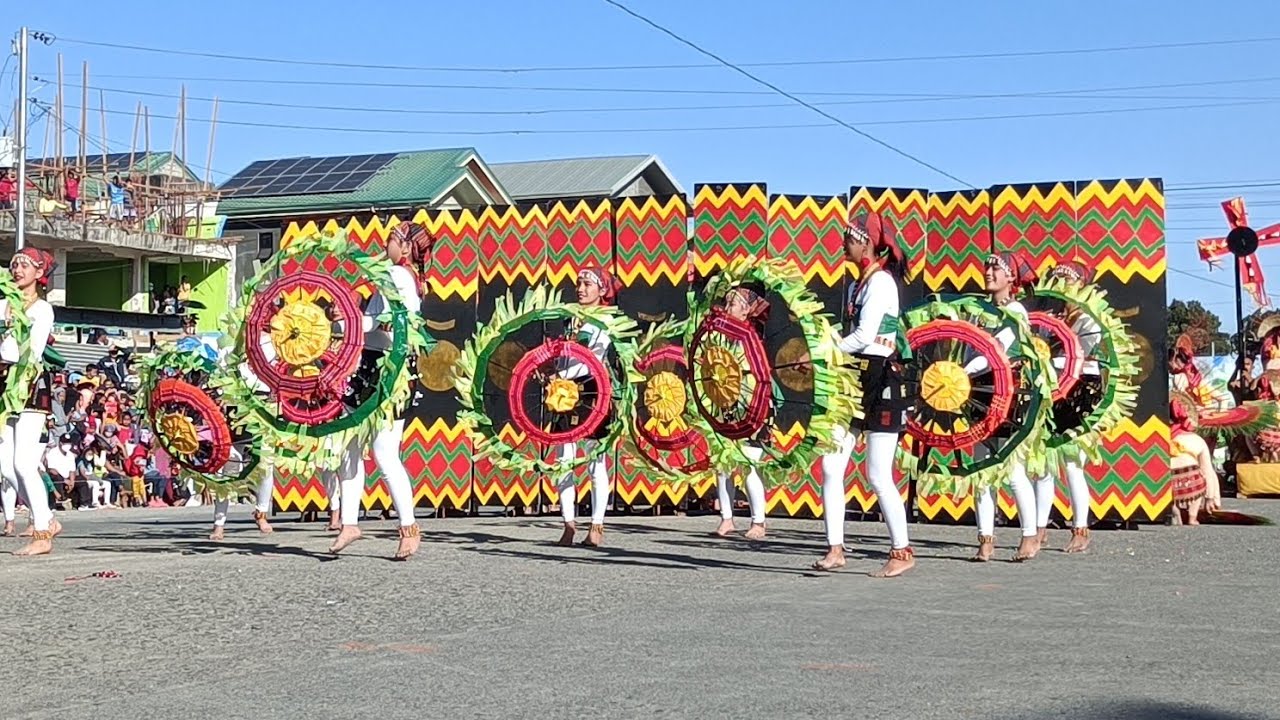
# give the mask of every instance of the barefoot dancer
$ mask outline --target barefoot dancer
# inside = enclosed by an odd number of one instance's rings
[[[383,476],[399,521],[399,545],[393,559],[404,560],[416,553],[420,544],[420,530],[416,521],[412,485],[401,458],[401,445],[404,433],[405,418],[417,407],[421,394],[415,387],[414,395],[391,425],[378,432],[372,443],[372,454]],[[421,298],[418,285],[423,282],[434,239],[420,224],[406,222],[397,225],[388,238],[386,255],[391,264],[391,276],[407,312],[414,316],[420,312]],[[350,461],[345,460],[341,486],[341,530],[329,549],[336,554],[362,536],[357,523],[364,487],[364,472],[356,472]],[[367,377],[376,376],[376,365],[384,349],[369,350],[369,346],[378,347],[386,342],[366,343],[366,351],[358,374]],[[387,334],[375,326],[377,311],[369,307],[364,322],[367,341],[375,335],[385,340]],[[363,465],[359,449],[349,447],[347,453],[357,467]],[[416,375],[416,357],[407,359]]]
[[[263,536],[274,532],[267,517],[271,508],[274,483],[274,469],[269,461],[261,471],[262,475],[257,485],[255,499],[255,507],[252,516],[260,532]],[[222,494],[214,498],[214,528],[210,536],[211,540],[224,540],[224,528],[231,498],[229,494]],[[241,461],[238,449],[233,448],[226,472],[233,473],[239,472],[238,466]]]
[[[765,524],[765,492],[763,482],[755,468],[748,467],[743,483],[748,500],[751,524],[745,535],[748,539],[755,540],[763,539],[766,535]],[[733,520],[734,504],[734,484],[731,472],[722,471],[717,474],[717,494],[721,521],[715,533],[718,537],[726,537],[736,533],[736,528]],[[753,461],[758,461],[763,458],[763,452],[759,447],[749,446],[744,449],[744,454]]]
[[[605,456],[601,455],[589,464],[588,469],[592,486],[592,506],[591,525],[583,545],[594,547],[603,544],[604,520],[609,498],[609,479]],[[617,286],[610,273],[599,267],[589,266],[578,271],[576,291],[579,304],[586,306],[612,305],[616,300]],[[564,530],[558,543],[563,546],[572,546],[576,533],[577,480],[572,470],[562,475],[557,484]],[[569,329],[577,336],[577,341],[588,348],[601,362],[608,363],[607,355],[613,341],[603,328],[589,323]],[[575,363],[560,373],[560,377],[573,380],[588,374],[588,368],[580,363]],[[568,443],[561,446],[561,462],[571,462],[577,455],[577,443]],[[595,433],[582,443],[596,443],[607,436],[610,419],[606,418]],[[594,387],[594,381],[588,378],[583,382]]]
[[[763,283],[753,281],[741,284],[729,291],[724,298],[724,312],[728,317],[751,326],[762,337],[769,312],[769,302],[765,299],[766,290]],[[763,481],[754,467],[748,467],[744,477],[744,484],[750,507],[751,526],[743,536],[751,540],[763,540],[767,534],[765,519],[765,499]],[[720,504],[721,522],[715,533],[720,536],[727,536],[735,531],[732,516],[733,489],[730,470],[722,470],[718,475],[717,487]],[[758,462],[764,457],[763,443],[768,441],[770,431],[767,422],[756,436],[743,441],[742,453],[751,461]]]
[[[1030,288],[1036,281],[1035,271],[1021,258],[1012,253],[998,253],[990,256],[985,263],[986,289],[993,303],[1027,323],[1028,311],[1017,299],[1018,292]],[[1008,484],[1015,498],[1022,538],[1014,558],[1016,562],[1030,560],[1038,554],[1040,547],[1036,526],[1036,504],[1035,493],[1022,462],[1016,459],[1012,464]],[[994,553],[994,530],[996,507],[994,490],[988,487],[978,493],[976,500],[976,516],[979,533],[979,548],[973,560],[981,562],[989,561]],[[985,357],[978,357],[965,366],[966,373],[972,376],[987,370],[988,365]],[[996,335],[1007,351],[1017,338],[1012,330],[1006,329]]]
[[[56,263],[48,252],[27,246],[12,257],[9,270],[23,298],[26,315],[30,322],[29,358],[22,358],[18,342],[11,332],[6,332],[0,343],[0,364],[6,374],[11,366],[24,360],[34,365],[37,374],[25,409],[14,417],[10,417],[0,430],[0,475],[13,494],[20,496],[29,509],[33,528],[30,543],[13,554],[23,556],[47,554],[52,551],[52,539],[61,532],[61,525],[53,517],[39,466],[45,446],[40,440],[51,405],[52,377],[43,367],[42,358],[53,328],[54,316],[52,306],[42,297]],[[0,315],[7,328],[11,327],[13,310],[5,299],[0,299]],[[6,522],[10,516],[6,506]]]
[[[1068,454],[1055,453],[1058,463],[1049,466],[1045,475],[1034,482],[1037,508],[1037,523],[1038,541],[1042,548],[1048,539],[1048,523],[1056,494],[1056,477],[1060,466],[1068,484],[1072,514],[1071,539],[1063,552],[1078,553],[1086,551],[1089,545],[1090,493],[1084,470],[1085,458],[1083,450],[1073,443]],[[1079,379],[1068,396],[1053,404],[1053,418],[1055,431],[1060,433],[1080,426],[1084,418],[1095,406],[1104,389],[1100,366],[1094,352],[1102,337],[1102,329],[1094,319],[1084,312],[1079,312],[1073,317],[1064,317],[1081,343],[1085,359]],[[1050,271],[1050,277],[1067,281],[1077,287],[1085,284],[1092,274],[1084,265],[1074,262],[1063,262]]]
[[[1199,425],[1198,411],[1194,400],[1189,395],[1175,390],[1171,395],[1170,404],[1171,462],[1173,494],[1175,509],[1174,524],[1199,525],[1199,517],[1201,509],[1211,512],[1221,508],[1221,490],[1208,445],[1196,432]]]
[[[891,230],[878,214],[863,214],[854,219],[845,232],[844,247],[845,257],[860,268],[859,282],[850,289],[847,313],[851,332],[839,341],[840,350],[853,356],[860,370],[864,406],[851,423],[850,433],[841,429],[836,435],[839,450],[823,457],[823,512],[829,550],[813,567],[818,570],[832,570],[845,566],[844,527],[846,506],[845,477],[858,432],[866,438],[865,475],[875,492],[890,535],[891,549],[887,563],[873,577],[897,577],[915,566],[914,554],[909,542],[905,505],[893,479],[893,464],[901,433],[905,428],[908,402],[902,380],[898,332],[900,325],[900,289],[907,267],[905,257]]]

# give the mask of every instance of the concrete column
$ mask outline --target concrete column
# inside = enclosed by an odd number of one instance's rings
[[[68,258],[66,250],[58,249],[53,251],[56,266],[48,288],[47,299],[53,306],[66,306],[67,266]]]
[[[130,268],[130,295],[123,309],[135,312],[149,312],[146,282],[146,260],[140,256],[134,256]]]

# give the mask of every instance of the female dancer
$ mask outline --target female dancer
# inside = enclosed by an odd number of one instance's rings
[[[271,508],[274,483],[274,469],[268,461],[257,486],[255,497],[255,507],[252,516],[261,534],[266,535],[274,532],[267,517]],[[224,529],[230,502],[230,496],[221,494],[215,497],[214,508],[214,528],[210,536],[210,540],[219,541],[224,539]],[[239,471],[236,467],[241,462],[238,450],[232,449],[232,459],[228,461],[227,473]]]
[[[915,566],[914,554],[909,542],[905,505],[893,479],[894,456],[905,425],[908,402],[901,377],[901,357],[897,343],[900,320],[900,287],[906,274],[906,260],[890,229],[878,214],[860,215],[849,224],[844,237],[844,256],[860,268],[859,282],[850,289],[846,313],[851,332],[839,342],[840,350],[853,356],[859,369],[864,398],[860,416],[853,418],[849,433],[840,428],[835,436],[839,449],[822,459],[823,487],[823,512],[828,544],[828,553],[813,565],[815,569],[829,571],[845,566],[844,529],[846,507],[845,476],[859,432],[866,438],[865,475],[875,492],[890,535],[891,549],[887,562],[871,576],[880,578],[897,577]]]
[[[592,485],[592,512],[590,529],[582,545],[596,547],[603,543],[604,519],[609,499],[609,478],[605,458],[604,454],[591,463],[588,469]],[[600,267],[588,266],[578,270],[576,292],[579,305],[595,307],[613,304],[616,300],[617,286],[610,273]],[[564,546],[572,546],[576,532],[576,475],[572,470],[564,473],[557,484],[564,530],[557,544]],[[569,328],[580,344],[584,345],[603,363],[608,363],[607,354],[613,340],[600,326],[588,324]],[[587,367],[580,363],[575,363],[558,374],[563,378],[575,379],[587,375]],[[560,462],[570,462],[577,456],[577,443],[567,443],[561,446]],[[593,436],[581,442],[593,444],[606,436],[612,418],[607,417]],[[594,382],[588,378],[584,383],[594,386]],[[589,454],[594,447],[587,444],[586,449]]]
[[[373,456],[382,474],[399,520],[399,544],[393,559],[405,560],[417,552],[420,544],[420,530],[416,521],[412,485],[401,458],[401,447],[406,417],[416,408],[422,397],[421,392],[414,386],[412,397],[396,420],[388,427],[378,432],[372,443]],[[405,222],[396,226],[387,239],[387,257],[391,264],[391,276],[407,312],[415,314],[420,313],[421,297],[419,291],[435,239],[420,224]],[[364,489],[364,473],[356,471],[355,466],[363,466],[361,449],[349,446],[342,466],[341,497],[340,509],[342,526],[329,551],[337,553],[362,536],[358,526],[360,508]],[[359,376],[371,376],[382,351],[366,349]],[[365,339],[376,333],[385,334],[375,326],[375,317],[380,313],[374,308],[367,308],[364,323]],[[416,358],[408,358],[409,363],[416,374]]]
[[[39,471],[44,445],[40,440],[51,405],[52,377],[43,368],[42,358],[53,328],[54,317],[53,308],[42,296],[55,266],[52,255],[42,250],[26,246],[12,257],[9,269],[23,298],[26,314],[30,322],[30,361],[36,364],[38,372],[26,409],[15,417],[10,417],[0,431],[0,474],[8,492],[20,495],[30,510],[33,528],[30,543],[13,554],[23,556],[49,554],[52,550],[52,539],[61,532],[61,525],[53,517],[44,483]],[[0,365],[11,366],[20,360],[20,347],[11,332],[6,332],[0,343]],[[8,328],[12,323],[12,310],[5,299],[0,299],[0,316]]]
[[[1083,418],[1097,403],[1103,389],[1102,378],[1099,363],[1092,355],[1101,338],[1101,327],[1086,313],[1080,312],[1073,318],[1064,318],[1071,323],[1071,329],[1080,340],[1085,359],[1079,380],[1068,396],[1053,405],[1053,418],[1055,429],[1060,432],[1079,427]],[[1083,450],[1074,455],[1061,457],[1061,465],[1068,484],[1072,514],[1071,539],[1063,552],[1076,553],[1087,551],[1090,540],[1089,535],[1090,493],[1084,471],[1085,459]],[[1034,486],[1037,508],[1038,541],[1042,548],[1048,539],[1048,523],[1056,493],[1056,481],[1057,467],[1049,467],[1043,477],[1036,479]],[[1075,262],[1063,262],[1050,270],[1050,276],[1078,286],[1086,284],[1092,273],[1083,265]]]
[[[1019,293],[1032,287],[1037,279],[1035,272],[1026,261],[1013,253],[997,253],[988,257],[985,266],[986,289],[993,303],[1019,318],[1022,323],[1028,322],[1028,311],[1017,298]],[[1019,562],[1030,560],[1039,552],[1040,542],[1036,527],[1036,502],[1035,493],[1022,462],[1016,460],[1011,467],[1009,486],[1015,498],[1022,538],[1013,560]],[[994,526],[996,507],[994,491],[988,487],[978,493],[976,500],[976,513],[979,532],[979,548],[973,560],[980,562],[989,561],[994,553]],[[971,376],[987,371],[988,365],[985,357],[978,357],[965,366],[966,373]],[[1007,351],[1016,340],[1015,331],[1006,328],[996,335]]]
[[[734,288],[725,295],[725,314],[737,321],[751,325],[762,336],[770,305],[765,298],[765,289],[762,283],[745,283]],[[766,503],[763,482],[755,468],[750,466],[744,476],[744,485],[748,500],[751,519],[751,526],[743,536],[751,540],[763,540],[767,533],[765,519]],[[731,474],[728,470],[721,470],[717,476],[717,490],[720,509],[721,522],[716,531],[716,535],[724,537],[736,532],[733,520],[733,505],[734,489]],[[742,452],[750,461],[758,461],[763,458],[764,451],[759,443],[767,441],[769,431],[767,425],[757,437],[747,440]]]
[[[1171,460],[1173,493],[1175,509],[1174,524],[1199,525],[1199,517],[1201,509],[1211,512],[1221,508],[1221,490],[1208,445],[1196,432],[1199,425],[1199,418],[1195,400],[1181,391],[1174,391],[1171,395],[1170,404]]]

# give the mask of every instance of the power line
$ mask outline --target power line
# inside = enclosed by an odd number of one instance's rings
[[[1207,278],[1191,272],[1186,271],[1170,266],[1166,266],[1167,271],[1183,275],[1208,283],[1229,288],[1234,290],[1235,286],[1232,284]]]
[[[58,37],[56,41],[68,44],[169,55],[283,65],[391,71],[477,73],[595,72],[600,71],[671,70],[715,68],[721,65],[712,63],[555,66],[460,66],[431,66],[320,61],[184,50]],[[1120,46],[999,52],[811,60],[800,60],[742,63],[741,67],[797,67],[831,65],[853,65],[1019,58],[1110,53],[1268,43],[1280,41],[1280,37],[1253,38],[1124,45]]]
[[[316,131],[415,136],[494,136],[517,135],[687,133],[830,128],[833,123],[777,123],[748,125],[612,128],[529,128],[429,130],[406,128],[383,128],[364,126],[328,126],[225,119],[218,118],[218,125]],[[1034,113],[873,120],[858,123],[865,126],[889,126],[1086,116],[1198,109],[1216,109],[1228,107],[1276,104],[1280,99],[1226,103],[1174,105]],[[913,157],[891,148],[957,182],[972,186]],[[151,119],[179,120],[175,115],[150,114]],[[107,114],[134,116],[135,112],[106,109]],[[209,118],[189,116],[185,119],[191,122],[210,123]],[[848,128],[853,126],[837,119],[834,124]],[[67,105],[67,110],[79,110],[77,105]],[[819,111],[825,117],[831,117],[824,112]]]
[[[310,80],[292,78],[280,79],[249,77],[199,77],[149,74],[108,74],[97,74],[95,78],[149,80],[194,83],[259,84],[271,85],[407,89],[550,92],[573,93],[753,96],[769,96],[777,93],[766,90],[728,90],[720,88],[624,87],[594,85],[586,86],[543,86],[455,83],[428,83],[368,81]],[[956,99],[987,99],[1066,96],[1092,92],[1120,92],[1266,83],[1280,81],[1280,76],[1265,76],[1256,78],[1232,78],[1213,80],[1047,91],[1027,91],[1007,93],[983,93],[977,94],[850,91],[807,91],[798,94],[816,97],[845,97],[872,98],[882,101],[886,98],[903,98],[936,101],[941,98]],[[47,76],[53,73],[43,72],[34,79],[45,82],[55,82]]]
[[[232,98],[185,95],[187,101],[212,102],[216,99],[221,104],[340,112],[440,116],[534,116],[587,113],[591,114],[739,110],[795,107],[793,103],[760,103],[635,107],[543,108],[485,110],[477,109],[457,110],[429,108],[376,107],[322,105]],[[829,106],[906,103],[1001,98],[1017,98],[1111,100],[1211,100],[1217,102],[1239,101],[1258,102],[1280,102],[1280,97],[1236,96],[1187,96],[1111,95],[1098,93],[1088,94],[1080,91],[1076,94],[1049,95],[1043,92],[963,95],[941,95],[930,97],[888,98],[817,102],[813,105]],[[93,87],[108,93],[179,100],[183,95],[127,88]],[[66,83],[66,87],[79,88],[80,84]]]
[[[1261,188],[1280,187],[1280,181],[1259,181],[1254,182],[1231,184],[1214,184],[1192,185],[1165,188],[1167,193],[1184,192],[1202,190],[1249,188]]]
[[[938,174],[971,188],[976,186],[914,155],[872,135],[802,99],[734,64],[620,3],[615,0],[603,0],[614,7],[700,53],[735,71],[753,81],[797,103],[863,137],[889,150]]]

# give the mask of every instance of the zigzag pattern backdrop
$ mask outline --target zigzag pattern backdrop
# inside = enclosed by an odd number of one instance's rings
[[[797,261],[815,291],[837,318],[843,311],[843,286],[855,276],[843,263],[839,244],[847,205],[842,197],[767,196],[764,184],[696,185],[692,210],[680,196],[530,207],[418,212],[413,216],[439,238],[428,279],[429,296],[423,307],[434,334],[458,345],[465,341],[468,308],[482,321],[492,314],[493,300],[511,290],[517,295],[548,278],[568,289],[576,265],[586,262],[612,263],[625,288],[642,292],[622,294],[623,309],[646,324],[682,311],[689,267],[702,279],[741,255],[789,257]],[[854,186],[847,204],[849,214],[865,208],[890,214],[914,257],[912,270],[923,283],[918,292],[982,291],[982,259],[993,247],[1026,250],[1044,271],[1062,257],[1077,257],[1099,270],[1099,281],[1136,332],[1143,351],[1143,380],[1138,412],[1104,441],[1105,464],[1090,469],[1093,514],[1122,520],[1159,518],[1170,507],[1166,378],[1164,367],[1164,203],[1160,180],[1140,179],[997,186],[990,189],[946,192]],[[424,506],[464,508],[472,503],[535,506],[546,489],[540,478],[516,478],[471,460],[471,446],[443,407],[409,422],[404,437],[405,463],[416,480],[415,497]],[[378,251],[399,217],[341,218],[287,223],[281,245],[318,230],[344,233],[362,248]],[[689,494],[646,479],[642,469],[614,464],[618,500],[626,504],[678,503]],[[274,497],[280,510],[323,510],[327,505],[324,490],[314,478],[280,477]],[[812,481],[769,494],[771,513],[819,514],[820,496],[817,467]],[[924,519],[962,519],[972,506],[970,498],[920,497],[915,500]],[[866,511],[874,508],[874,496],[861,481],[860,462],[850,468],[848,497]],[[373,464],[364,503],[369,509],[390,504]],[[797,426],[777,439],[785,445],[803,431]],[[1062,487],[1056,507],[1069,515]],[[999,502],[1008,516],[1014,513],[1010,497]],[[699,496],[713,489],[709,482],[693,490]],[[693,214],[693,232],[686,236],[686,221]],[[509,424],[503,433],[517,440]]]
[[[576,302],[576,269],[593,265],[609,270],[614,267],[614,244],[612,203],[606,200],[593,204],[581,201],[571,207],[561,202],[554,203],[547,213],[546,237],[548,274],[546,281],[561,292],[566,301]],[[583,504],[590,499],[590,474],[586,465],[576,468],[577,496]],[[542,492],[545,502],[552,504],[559,502],[558,477],[542,476]],[[609,471],[613,472],[614,458],[609,457]]]
[[[687,276],[689,267],[688,208],[684,195],[674,195],[667,197],[625,198],[618,202],[614,216],[616,276],[624,287],[619,299],[620,310],[637,320],[643,333],[658,322],[687,318]],[[629,506],[676,506],[685,499],[689,490],[688,484],[672,485],[651,478],[643,461],[620,451],[614,475],[615,497],[619,503]]]
[[[544,281],[548,272],[547,233],[547,217],[540,207],[487,207],[481,213],[479,238],[480,242],[480,290],[477,322],[483,324],[492,317],[496,301],[510,292],[518,302],[529,288]],[[473,493],[477,504],[532,507],[538,502],[541,483],[537,476],[524,477],[495,467],[488,460],[476,460],[473,469]],[[540,330],[529,328],[527,332],[506,341],[531,349],[543,340]],[[508,421],[499,426],[499,435],[507,442],[515,445],[524,441],[522,434]],[[496,386],[488,389],[505,391],[506,387]]]
[[[1173,498],[1169,480],[1168,377],[1165,365],[1167,322],[1163,183],[1158,179],[1120,179],[1076,183],[1077,223],[1080,235],[1079,253],[1098,273],[1097,282],[1106,291],[1113,307],[1123,316],[1140,348],[1139,398],[1134,416],[1103,441],[1103,464],[1087,467],[1091,488],[1091,509],[1095,516],[1117,519],[1160,518],[1169,508]]]

